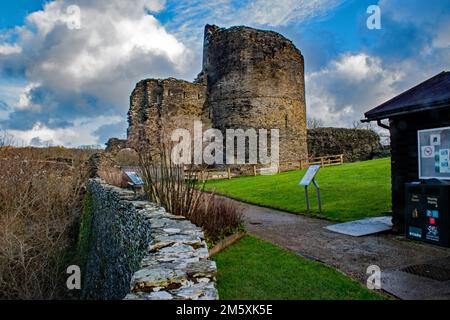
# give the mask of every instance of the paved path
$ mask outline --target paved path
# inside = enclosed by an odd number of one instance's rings
[[[290,250],[301,256],[321,261],[360,281],[365,284],[367,278],[366,271],[370,265],[378,265],[382,271],[390,271],[407,266],[425,263],[431,260],[442,259],[450,256],[450,249],[433,246],[407,240],[403,237],[390,234],[380,234],[356,238],[332,232],[324,228],[332,223],[327,221],[260,207],[232,200],[244,208],[244,217],[248,232],[268,241]],[[405,295],[401,298],[415,297],[420,299],[428,297],[433,295],[424,292],[413,295]],[[450,296],[450,283],[446,282],[444,288]]]

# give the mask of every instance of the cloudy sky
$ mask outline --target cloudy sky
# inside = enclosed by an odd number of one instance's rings
[[[244,25],[277,31],[290,38],[303,53],[306,63],[307,108],[309,116],[321,119],[326,126],[351,126],[354,121],[362,118],[364,112],[408,88],[450,67],[450,2],[439,0],[165,0],[22,0],[0,2],[0,128],[12,135],[23,144],[43,145],[48,144],[72,146],[102,144],[110,137],[126,137],[126,115],[129,105],[129,96],[137,81],[146,78],[174,76],[192,81],[201,69],[201,50],[204,25],[208,23],[221,26]],[[368,5],[378,5],[381,10],[381,30],[369,30],[366,25]],[[75,5],[80,9],[80,26],[74,19],[77,13]]]

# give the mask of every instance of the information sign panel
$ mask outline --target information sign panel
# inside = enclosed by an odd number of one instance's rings
[[[419,166],[419,179],[433,179],[450,180],[450,127],[446,127],[444,128],[438,128],[418,131],[418,144]]]

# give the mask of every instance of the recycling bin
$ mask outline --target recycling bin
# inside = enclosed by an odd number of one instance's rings
[[[426,242],[441,246],[450,247],[449,235],[450,233],[450,208],[449,203],[450,189],[450,185],[436,181],[417,184],[406,184],[406,204],[405,208],[406,237],[410,239]]]

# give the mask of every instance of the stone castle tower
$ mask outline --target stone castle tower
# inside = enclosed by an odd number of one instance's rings
[[[158,80],[150,79],[139,82],[131,95],[131,104],[129,114],[128,145],[135,148],[145,140],[154,142],[160,129],[156,123],[163,123],[166,131],[175,128],[186,128],[192,130],[194,120],[201,120],[204,124],[204,129],[211,127],[224,131],[228,129],[280,129],[280,161],[297,161],[307,157],[306,111],[304,77],[304,61],[301,52],[288,40],[278,33],[253,29],[246,27],[234,27],[227,29],[206,25],[205,30],[203,61],[203,69],[194,83],[174,79]]]

